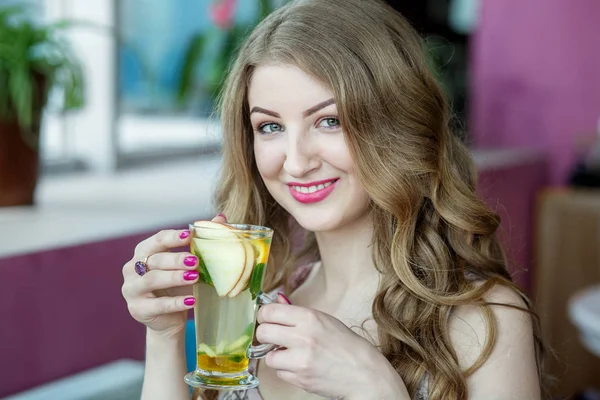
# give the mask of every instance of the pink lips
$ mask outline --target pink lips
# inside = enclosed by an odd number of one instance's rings
[[[300,183],[292,182],[288,183],[289,190],[291,195],[298,201],[306,204],[315,203],[323,200],[334,190],[337,183],[339,179],[337,178],[335,179],[331,179],[307,183]],[[321,184],[324,184],[332,182],[329,186],[311,193],[304,193],[296,191],[293,187],[296,186],[304,187],[317,186]]]

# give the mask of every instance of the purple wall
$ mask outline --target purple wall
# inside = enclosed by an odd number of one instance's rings
[[[596,0],[504,0],[500,1],[481,1],[482,7],[480,25],[473,39],[472,56],[471,104],[472,136],[479,147],[531,147],[543,149],[551,158],[550,177],[553,183],[563,183],[573,162],[573,137],[579,133],[595,131],[600,112],[600,2]]]
[[[534,273],[533,253],[535,213],[536,198],[540,190],[547,185],[548,171],[546,160],[540,156],[534,160],[513,166],[482,171],[479,177],[478,193],[491,209],[498,213],[501,219],[501,225],[498,235],[501,242],[506,249],[509,263],[508,268],[514,281],[528,293],[532,288]]]
[[[21,391],[37,385],[121,358],[129,358],[143,360],[145,344],[145,327],[131,318],[121,292],[123,264],[131,258],[133,249],[138,242],[152,233],[148,233],[8,258],[0,259],[0,384],[0,397]]]

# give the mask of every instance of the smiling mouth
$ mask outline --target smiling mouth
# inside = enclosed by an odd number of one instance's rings
[[[292,197],[299,202],[307,204],[320,202],[329,196],[335,189],[340,178],[336,178],[334,179],[325,180],[306,183],[292,182],[288,183],[289,191]]]
[[[295,191],[299,193],[303,193],[307,194],[316,192],[324,189],[331,185],[337,181],[337,179],[328,182],[322,183],[316,185],[306,186],[300,186],[290,185],[291,188]]]

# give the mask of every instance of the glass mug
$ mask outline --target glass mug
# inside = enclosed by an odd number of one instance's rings
[[[185,376],[185,382],[192,387],[220,390],[242,390],[258,386],[258,379],[248,372],[249,359],[263,357],[277,346],[269,344],[254,346],[252,344],[256,322],[256,316],[259,306],[275,301],[261,292],[266,264],[268,260],[273,230],[265,227],[243,224],[227,224],[208,221],[198,221],[189,226],[192,238],[190,247],[191,253],[197,256],[199,261],[199,281],[192,287],[196,301],[194,311],[194,320],[196,331],[196,369]]]

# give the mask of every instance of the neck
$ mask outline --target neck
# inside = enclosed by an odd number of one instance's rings
[[[372,261],[372,251],[373,227],[372,222],[367,214],[356,221],[335,231],[317,232],[315,234],[321,258],[322,280],[323,288],[326,293],[337,294],[341,296],[346,293],[355,293],[365,290],[371,295],[377,288],[379,280],[379,274]]]

